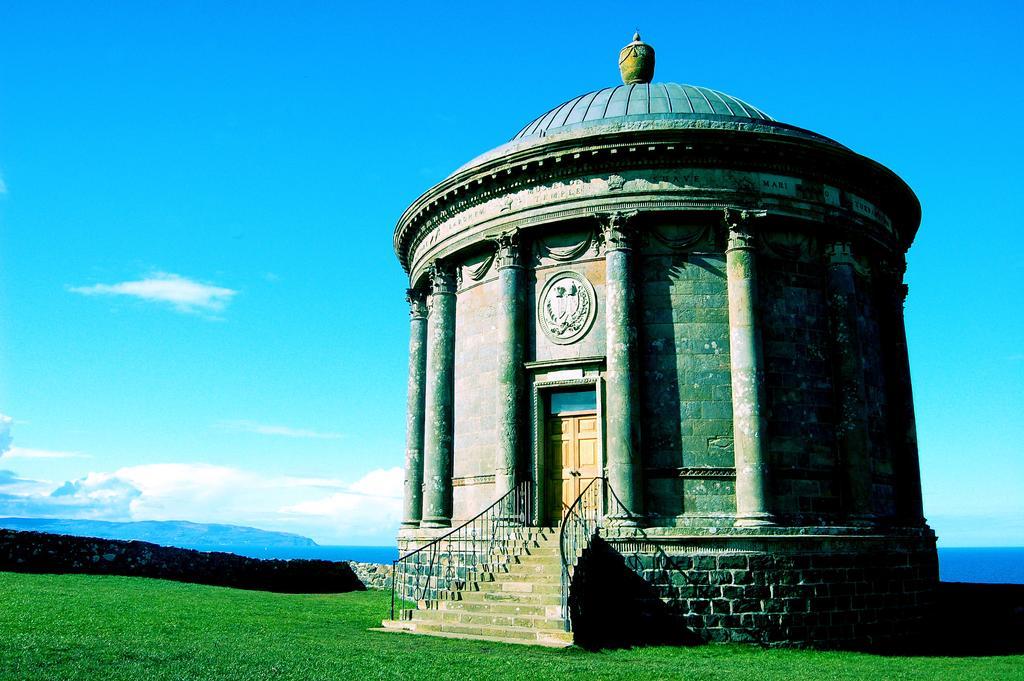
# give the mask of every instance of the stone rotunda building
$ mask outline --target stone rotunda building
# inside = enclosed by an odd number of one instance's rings
[[[557,644],[590,632],[640,613],[642,635],[791,644],[859,645],[914,634],[926,613],[937,577],[934,535],[924,521],[903,311],[905,256],[920,223],[920,206],[914,194],[894,172],[822,135],[780,122],[740,99],[705,87],[653,82],[654,51],[637,36],[619,55],[624,83],[571,98],[525,125],[510,141],[468,163],[417,199],[401,217],[394,234],[395,251],[410,280],[411,329],[405,505],[398,545],[411,556],[398,562],[396,626],[420,632]]]

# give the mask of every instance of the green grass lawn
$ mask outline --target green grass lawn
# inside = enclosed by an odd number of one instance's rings
[[[364,592],[336,595],[288,595],[177,583],[143,578],[72,575],[30,575],[0,572],[0,679],[130,679],[140,681],[167,679],[494,679],[727,679],[731,681],[779,679],[1024,679],[1024,656],[961,658],[906,658],[717,645],[688,648],[655,647],[594,653],[575,649],[556,650],[367,631],[387,615],[388,593]]]

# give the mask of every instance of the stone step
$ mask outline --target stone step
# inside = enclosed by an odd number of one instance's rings
[[[485,562],[464,574],[462,579],[439,593],[435,600],[421,601],[419,609],[401,611],[401,622],[391,626],[413,633],[452,637],[533,644],[566,646],[572,643],[572,635],[566,632],[561,601],[562,561],[557,528],[514,532],[507,538],[496,543],[492,552],[483,558]]]
[[[459,601],[470,603],[499,603],[533,605],[561,605],[561,595],[560,590],[556,593],[534,593],[491,591],[471,591],[459,592],[455,598],[446,599],[450,602]]]
[[[515,558],[525,556],[560,556],[560,548],[556,545],[541,545],[539,546],[519,546],[492,552],[487,558],[486,562],[494,562],[496,563],[507,562]]]
[[[557,555],[545,556],[535,556],[525,555],[523,556],[513,557],[507,562],[482,564],[466,573],[471,579],[473,574],[491,573],[496,575],[519,574],[556,572],[561,573],[562,563],[561,557]]]
[[[560,540],[558,533],[531,533],[526,535],[513,536],[497,541],[504,541],[526,543],[553,543],[557,544]]]
[[[525,554],[517,556],[506,564],[509,566],[522,565],[528,565],[551,564],[560,566],[562,561],[561,555],[557,552],[545,554]]]
[[[507,565],[503,571],[503,575],[518,575],[541,574],[560,574],[562,570],[562,561],[559,559],[546,559],[544,560],[530,560],[523,562],[518,562]]]
[[[539,632],[534,640],[527,639],[509,638],[498,636],[479,635],[462,633],[454,633],[439,631],[419,631],[401,626],[389,626],[390,622],[385,620],[382,628],[371,630],[381,632],[414,634],[457,639],[472,640],[521,645],[533,645],[557,648],[564,648],[571,645],[571,635],[567,641],[565,636],[549,636],[545,633]]]
[[[561,583],[537,582],[526,580],[514,580],[506,578],[499,581],[485,582],[468,582],[461,591],[476,591],[512,593],[561,594]]]
[[[509,572],[510,568],[513,563],[505,563],[493,562],[495,563],[484,564],[477,566],[474,571],[482,573],[497,573],[504,574]]]
[[[506,571],[491,572],[487,571],[472,572],[466,575],[464,580],[459,580],[458,584],[476,582],[515,581],[531,581],[544,582],[561,581],[561,565],[544,564],[532,566],[517,566]]]
[[[416,633],[444,633],[467,637],[483,637],[489,640],[497,640],[511,642],[572,645],[573,640],[571,632],[548,630],[539,630],[535,628],[523,627],[494,627],[442,622],[438,623],[434,622],[428,623],[412,622],[412,630]]]
[[[531,570],[517,570],[504,574],[500,575],[500,581],[527,581],[537,583],[561,583],[561,566]]]
[[[440,622],[492,627],[515,627],[565,631],[565,621],[557,617],[548,617],[544,615],[526,615],[503,613],[448,610],[417,610],[412,613],[411,621],[415,623],[423,622],[430,623]]]
[[[524,554],[529,555],[545,555],[559,552],[558,542],[548,542],[543,544],[538,544],[534,543],[528,544],[522,544],[505,547],[501,547],[492,553],[497,556],[519,556]]]
[[[493,545],[501,547],[538,547],[551,545],[555,546],[559,546],[559,540],[541,536],[532,536],[534,537],[511,538],[495,541]]]
[[[474,612],[492,612],[498,614],[523,615],[533,615],[557,618],[561,616],[561,604],[546,605],[541,603],[493,601],[448,600],[437,602],[435,608],[439,610]]]
[[[533,553],[537,552],[541,553],[558,552],[560,549],[558,540],[531,539],[533,540],[508,540],[496,542],[489,553],[495,556],[504,556],[515,555],[526,552]],[[414,556],[413,563],[425,564],[430,562],[431,556],[425,554],[418,558]]]

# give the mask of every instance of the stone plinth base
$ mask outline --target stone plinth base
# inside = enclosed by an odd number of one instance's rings
[[[733,535],[684,536],[665,530],[603,533],[580,562],[573,579],[570,607],[577,644],[598,647],[653,642],[755,642],[768,645],[862,648],[912,640],[922,632],[934,600],[938,574],[934,535],[926,528],[871,533],[857,528],[779,528],[772,532]]]
[[[452,532],[452,528],[448,527],[442,528],[421,528],[400,528],[397,539],[399,555],[402,556],[423,546],[439,538]]]

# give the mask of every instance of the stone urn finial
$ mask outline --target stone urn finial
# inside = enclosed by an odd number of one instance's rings
[[[619,58],[619,68],[624,84],[647,83],[652,82],[655,66],[655,49],[642,41],[639,32],[635,32],[632,42],[620,50]]]

